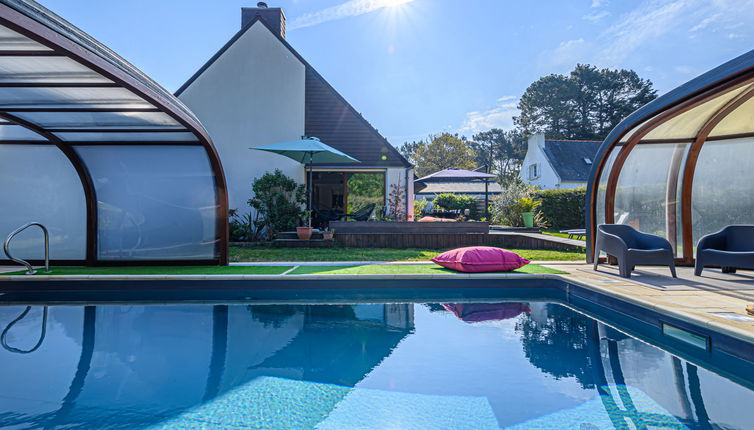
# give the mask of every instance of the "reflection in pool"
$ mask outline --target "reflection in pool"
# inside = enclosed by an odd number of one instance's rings
[[[483,429],[512,428],[599,429],[603,428],[744,429],[750,422],[747,411],[754,402],[754,392],[613,329],[566,307],[544,302],[514,303],[492,303],[313,305],[248,305],[52,306],[45,317],[43,307],[34,307],[4,333],[0,359],[0,425],[22,428],[116,428],[239,427],[282,429],[319,428]],[[6,328],[26,307],[0,307],[0,328]],[[40,347],[28,353],[43,336]]]

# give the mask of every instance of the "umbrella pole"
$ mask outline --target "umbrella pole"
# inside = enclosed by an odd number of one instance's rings
[[[312,164],[313,154],[311,151],[309,154],[309,178],[308,182],[309,186],[309,192],[307,196],[307,209],[308,227],[311,227],[311,207],[313,195],[313,185],[312,181],[313,177],[312,170]]]

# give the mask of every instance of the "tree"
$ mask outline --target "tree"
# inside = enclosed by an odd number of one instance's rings
[[[444,133],[437,135],[430,135],[427,140],[423,140],[404,144],[401,148],[402,153],[407,147],[411,148],[413,155],[409,160],[416,165],[416,174],[421,177],[448,168],[455,168],[471,170],[476,167],[475,159],[476,155],[470,144],[465,137],[460,137],[456,134]]]
[[[500,183],[508,183],[513,177],[517,176],[522,162],[526,152],[526,141],[520,134],[515,131],[506,131],[499,129],[491,129],[491,130],[474,135],[470,144],[476,155],[476,161],[477,165],[485,165],[489,167],[489,172],[497,175]]]
[[[305,187],[286,175],[280,169],[275,169],[273,173],[268,172],[253,181],[252,186],[254,197],[248,200],[248,204],[256,210],[260,218],[253,223],[259,232],[265,232],[272,240],[277,232],[293,230],[298,226],[304,214],[302,207],[306,201],[306,192]]]
[[[554,74],[541,78],[529,86],[521,98],[518,107],[521,114],[513,119],[519,132],[525,136],[544,131],[548,138],[571,139],[591,139],[602,140],[625,116],[657,97],[651,81],[640,78],[637,73],[631,70],[598,69],[594,66],[580,64],[567,76]]]

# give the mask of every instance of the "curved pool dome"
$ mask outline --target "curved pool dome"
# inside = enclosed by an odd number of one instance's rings
[[[664,236],[675,246],[677,261],[690,264],[694,261],[695,245],[702,236],[716,231],[729,224],[754,223],[754,93],[754,51],[750,51],[692,80],[649,103],[628,116],[609,135],[600,147],[588,182],[586,216],[588,259],[591,259],[595,228],[598,223],[619,223],[631,225],[639,230]]]
[[[4,209],[0,221],[1,237],[30,220],[42,222],[50,231],[52,261],[60,263],[111,264],[161,264],[173,261],[185,264],[227,264],[227,196],[223,170],[209,136],[193,113],[169,92],[99,42],[40,5],[29,0],[0,0],[0,197]],[[43,255],[40,231],[26,231],[14,239],[11,250],[19,257],[37,259]]]

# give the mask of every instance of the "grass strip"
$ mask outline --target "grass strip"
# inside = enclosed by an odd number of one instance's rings
[[[230,260],[234,262],[271,262],[280,261],[313,262],[364,261],[428,261],[445,250],[421,249],[363,248],[350,248],[338,246],[331,248],[280,248],[264,245],[245,247],[230,247]],[[542,249],[510,249],[525,258],[534,261],[585,261],[585,255],[584,251]]]
[[[435,265],[360,265],[356,266],[301,266],[288,273],[294,275],[320,274],[329,275],[351,274],[362,275],[385,274],[453,274],[458,272]],[[531,274],[568,274],[566,272],[535,264],[530,264],[510,272],[487,272],[490,273],[508,273]]]
[[[38,269],[36,275],[235,275],[280,275],[294,266],[124,266],[122,267],[51,267],[51,273],[44,273],[43,269]],[[0,274],[1,275],[23,275],[27,271],[20,271]]]

